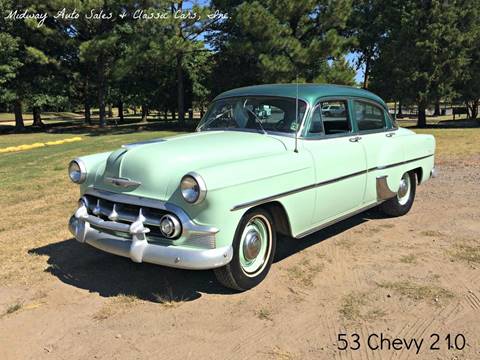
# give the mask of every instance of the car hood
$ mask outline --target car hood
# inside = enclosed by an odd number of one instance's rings
[[[129,193],[133,195],[165,200],[169,200],[178,187],[182,177],[187,173],[193,171],[200,171],[204,168],[247,159],[262,157],[286,151],[286,146],[279,138],[259,133],[232,131],[210,131],[195,133],[168,138],[127,145],[111,153],[103,166],[99,167],[95,179],[94,188],[116,192]],[[127,179],[140,185],[119,186],[108,182],[108,178],[116,178]]]

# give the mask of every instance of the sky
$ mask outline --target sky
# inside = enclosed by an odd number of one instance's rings
[[[363,82],[364,72],[364,67],[362,66],[361,68],[356,71],[355,81],[358,83],[362,83]],[[355,63],[358,57],[358,54],[354,53],[349,53],[346,57],[347,61],[352,65],[355,67],[356,65]]]

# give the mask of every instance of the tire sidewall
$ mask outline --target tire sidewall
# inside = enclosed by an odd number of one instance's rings
[[[235,234],[233,242],[233,256],[231,261],[229,264],[231,272],[239,288],[246,290],[252,288],[260,283],[265,278],[269,271],[275,254],[276,246],[276,233],[272,217],[269,212],[260,208],[248,212],[243,216],[238,225]],[[271,230],[271,237],[270,252],[266,264],[261,272],[255,276],[247,276],[244,272],[241,266],[239,257],[241,237],[245,227],[252,218],[259,215],[263,216],[269,223]]]

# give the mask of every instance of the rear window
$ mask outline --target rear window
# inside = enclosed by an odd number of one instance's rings
[[[359,131],[380,130],[386,128],[385,115],[383,109],[377,106],[370,103],[359,101],[354,101],[354,108],[355,116]]]

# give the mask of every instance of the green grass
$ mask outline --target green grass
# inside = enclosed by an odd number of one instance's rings
[[[465,129],[414,129],[415,132],[421,134],[431,134],[435,136],[436,142],[436,158],[464,158],[466,157],[480,154],[480,128],[467,128]]]

